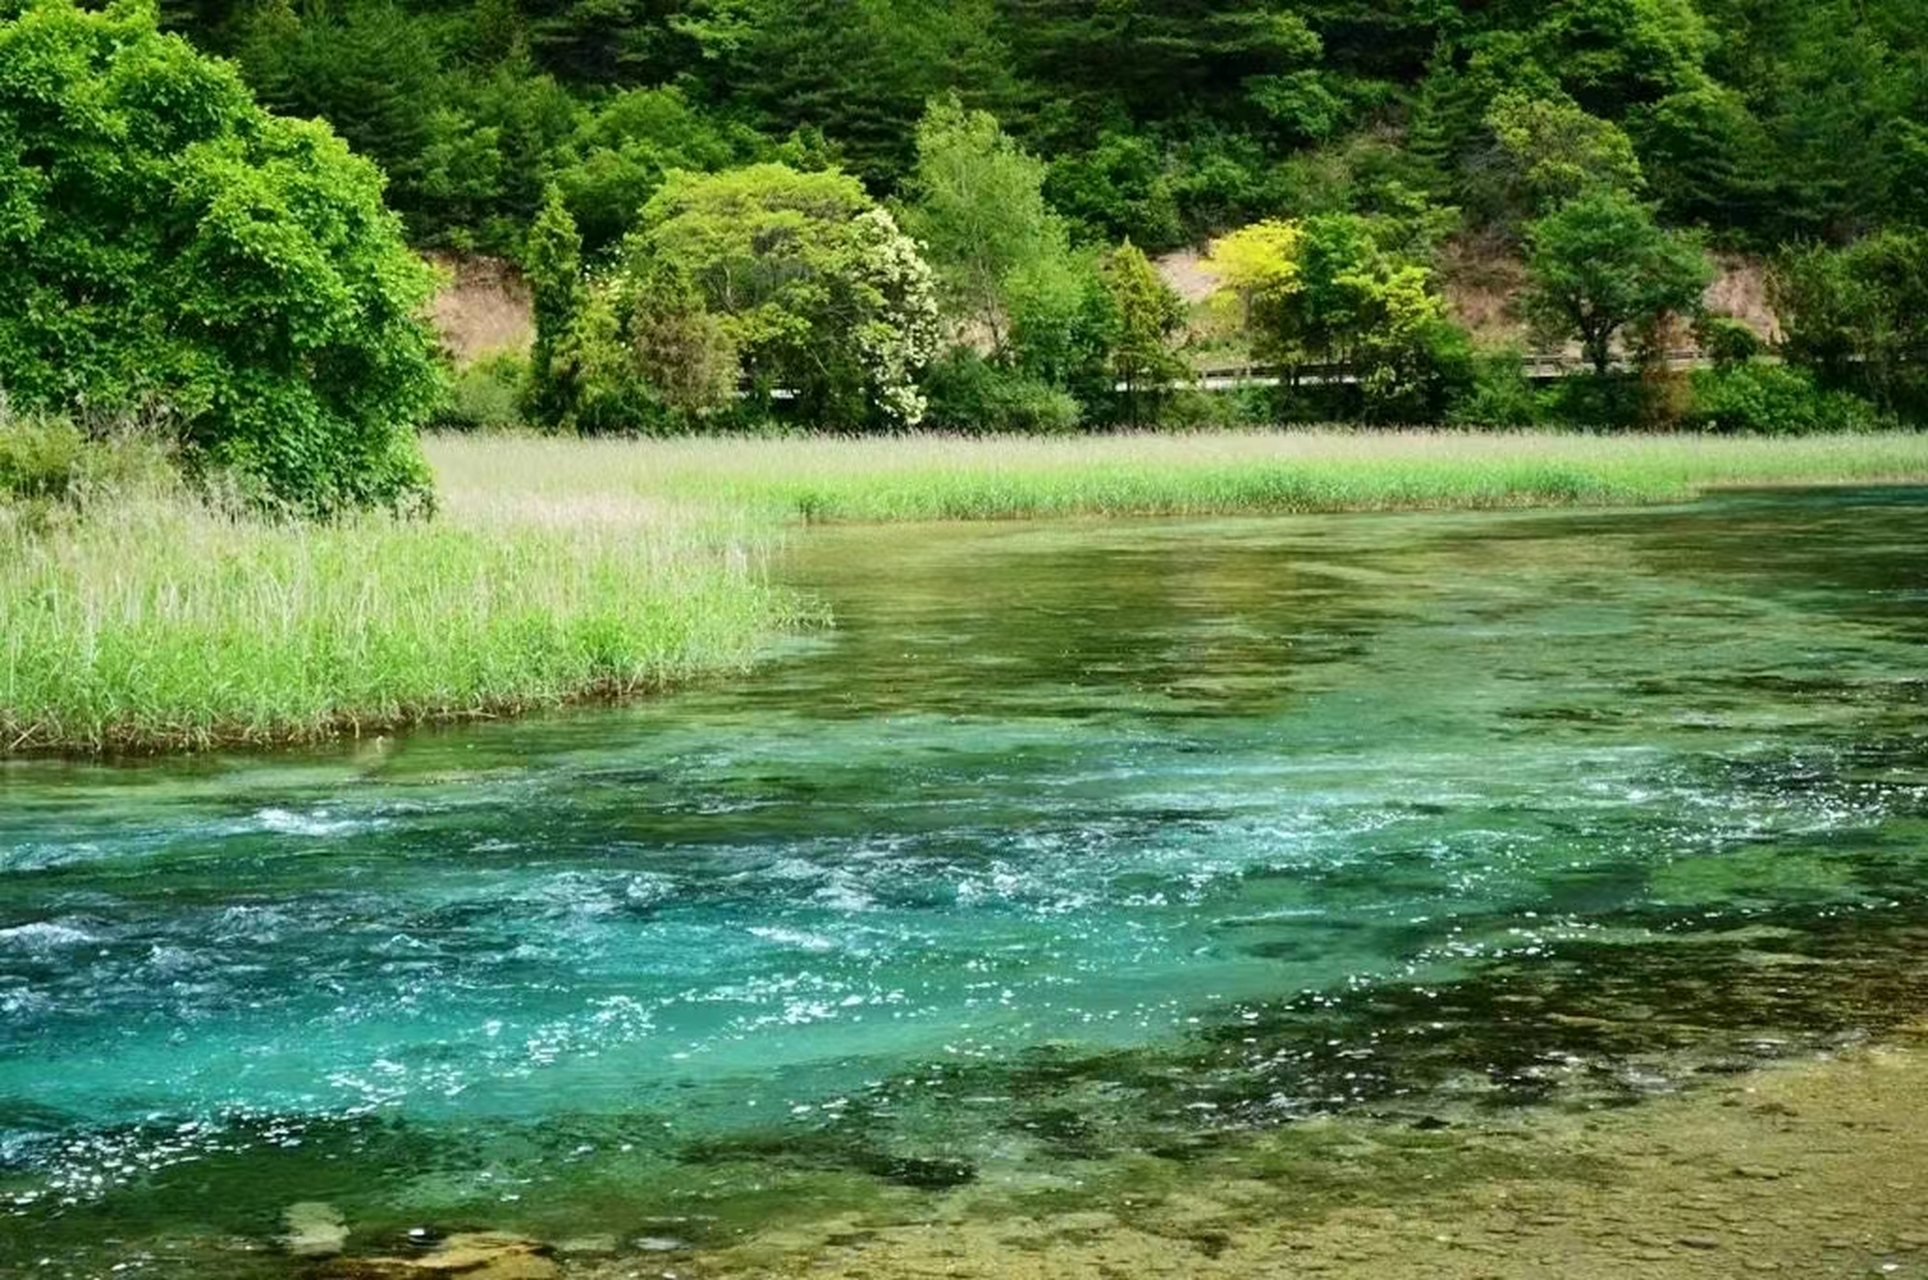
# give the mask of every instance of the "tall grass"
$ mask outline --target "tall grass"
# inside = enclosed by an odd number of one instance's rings
[[[1025,440],[939,438],[604,442],[508,437],[431,439],[444,513],[428,524],[372,517],[330,525],[278,524],[235,515],[160,483],[140,483],[22,521],[22,504],[0,501],[0,752],[157,750],[294,743],[424,721],[501,715],[593,697],[620,696],[747,664],[773,630],[804,620],[808,610],[765,580],[764,560],[786,523],[1351,510],[1672,501],[1717,485],[1928,480],[1928,435],[1852,435],[1784,440],[1329,432]]]
[[[795,619],[793,604],[766,582],[761,561],[771,534],[706,513],[645,503],[558,506],[468,496],[446,519],[426,525],[376,518],[325,526],[272,524],[231,517],[182,497],[148,497],[94,509],[83,519],[36,534],[0,531],[0,754],[33,750],[143,751],[292,743],[424,721],[494,716],[594,697],[627,695],[699,673],[742,666],[771,631]]]
[[[1188,515],[1647,503],[1683,500],[1716,486],[1928,481],[1928,434],[1839,434],[1786,439],[1693,436],[1593,436],[1534,433],[1333,431],[1017,438],[914,436],[894,438],[692,439],[637,442],[440,438],[430,445],[443,484],[458,493],[515,484],[548,493],[683,501],[802,522],[957,520],[1051,516]]]

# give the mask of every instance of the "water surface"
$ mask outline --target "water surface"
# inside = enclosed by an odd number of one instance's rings
[[[804,535],[781,572],[831,603],[837,629],[793,643],[751,679],[620,709],[408,737],[326,753],[106,767],[41,762],[0,767],[0,1275],[278,1275],[289,1265],[269,1248],[290,1203],[337,1204],[360,1252],[393,1251],[410,1226],[713,1245],[787,1214],[895,1205],[959,1184],[1064,1193],[1139,1152],[1180,1160],[1240,1132],[1343,1109],[1462,1125],[1498,1108],[1627,1104],[1705,1074],[1881,1031],[1923,1007],[1928,873],[1927,491],[1737,493],[1669,510],[861,528]]]

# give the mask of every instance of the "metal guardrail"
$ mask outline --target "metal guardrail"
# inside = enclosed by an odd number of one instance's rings
[[[1202,370],[1195,379],[1164,384],[1162,390],[1231,391],[1254,387],[1345,385],[1359,381],[1341,365],[1304,365],[1294,369],[1253,364]],[[1592,370],[1589,361],[1564,354],[1537,353],[1521,360],[1521,372],[1530,381],[1544,382],[1555,381]],[[1670,349],[1665,358],[1669,368],[1683,370],[1710,367],[1713,362],[1695,348]],[[1615,363],[1618,369],[1635,367],[1623,361]],[[1122,381],[1113,388],[1121,392],[1128,390]]]

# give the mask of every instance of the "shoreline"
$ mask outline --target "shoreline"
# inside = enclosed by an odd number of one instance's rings
[[[1125,1158],[1122,1179],[1106,1193],[1068,1198],[1058,1186],[975,1184],[918,1198],[882,1197],[874,1208],[782,1219],[730,1243],[695,1245],[674,1238],[675,1222],[656,1221],[631,1238],[599,1235],[537,1239],[470,1223],[421,1252],[398,1240],[389,1253],[338,1253],[347,1231],[330,1205],[293,1205],[288,1221],[319,1220],[327,1227],[320,1256],[283,1255],[277,1273],[331,1280],[410,1280],[457,1273],[483,1280],[914,1280],[1297,1280],[1545,1280],[1729,1280],[1742,1275],[1919,1277],[1928,1273],[1928,1226],[1919,1209],[1928,1185],[1928,1019],[1918,1019],[1889,1039],[1754,1069],[1614,1109],[1531,1108],[1427,1131],[1395,1119],[1345,1113],[1229,1138],[1222,1149],[1177,1162],[1146,1154]]]
[[[278,751],[626,700],[749,670],[777,636],[822,623],[822,609],[787,596],[767,575],[769,547],[818,525],[1637,509],[1738,489],[1898,488],[1928,484],[1928,433],[1787,438],[1298,430],[1064,438],[852,437],[595,440],[434,436],[428,442],[447,513],[426,525],[373,520],[334,526],[254,525],[173,504],[91,513],[0,568],[0,610],[13,644],[0,650],[0,760],[152,758],[220,751]]]

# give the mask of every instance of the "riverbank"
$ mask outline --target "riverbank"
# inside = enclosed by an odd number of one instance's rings
[[[607,441],[442,436],[429,442],[445,511],[432,524],[365,518],[323,527],[267,523],[214,512],[177,495],[134,496],[39,533],[0,525],[0,754],[104,754],[279,746],[377,734],[416,724],[490,718],[645,692],[671,683],[743,670],[779,631],[814,620],[810,606],[770,584],[768,555],[796,523],[1373,511],[1681,502],[1716,486],[1928,482],[1928,434],[1850,435],[1791,439],[1305,431],[1174,436]]]
[[[477,493],[448,490],[444,515],[430,524],[371,516],[328,525],[280,524],[222,514],[176,494],[107,504],[45,534],[0,536],[0,755],[142,753],[273,747],[382,734],[407,725],[496,718],[598,699],[614,699],[745,667],[773,633],[806,620],[806,606],[769,583],[764,566],[777,530],[724,512],[640,500],[548,502],[524,492]]]

